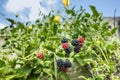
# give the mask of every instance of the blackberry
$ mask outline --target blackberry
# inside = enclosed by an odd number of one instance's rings
[[[70,54],[72,52],[72,48],[70,46],[68,49],[64,49],[66,53],[66,54]]]
[[[68,49],[69,47],[68,43],[62,43],[62,48],[64,49]]]
[[[64,62],[64,66],[70,68],[72,65],[73,64],[69,61],[71,60],[67,60]]]
[[[74,49],[75,54],[76,53],[80,52],[80,46],[75,46]]]
[[[64,37],[61,41],[61,43],[68,43],[68,39]]]
[[[78,38],[78,41],[81,43],[83,43],[85,39],[83,37],[79,37],[81,38]]]
[[[64,65],[64,61],[62,59],[59,59],[55,62],[57,62],[57,66],[59,67],[63,67]]]
[[[77,39],[73,39],[71,44],[74,46],[78,46],[79,45],[79,41]]]

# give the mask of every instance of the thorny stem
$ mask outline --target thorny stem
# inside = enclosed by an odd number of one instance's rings
[[[109,63],[102,49],[98,46],[98,47],[100,50],[103,56],[107,63],[108,64]]]
[[[55,80],[57,80],[57,71],[56,60],[56,54],[54,52],[54,64],[55,76]]]

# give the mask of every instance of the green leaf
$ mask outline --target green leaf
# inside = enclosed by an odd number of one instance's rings
[[[35,74],[39,74],[41,72],[41,68],[37,68],[35,72],[33,73]]]
[[[72,16],[76,16],[76,14],[74,8],[76,7],[73,7],[73,8],[69,10],[69,9],[66,8],[65,10],[67,14],[71,14]]]
[[[55,52],[55,49],[49,46],[42,46],[48,50],[53,51],[51,52]]]
[[[91,9],[94,16],[98,17],[99,15],[99,14],[96,9],[95,7],[90,5],[90,9]]]
[[[54,24],[53,28],[53,32],[55,36],[58,30],[58,28],[56,24]]]
[[[5,66],[5,62],[2,60],[0,60],[0,68]]]
[[[115,33],[118,28],[116,27],[112,29],[111,32],[113,35]]]
[[[86,80],[88,79],[84,76],[79,76],[78,78],[81,79]]]
[[[113,34],[109,31],[107,31],[106,30],[105,35],[111,36]]]
[[[16,22],[12,19],[8,18],[5,19],[8,21],[12,24],[14,24]]]
[[[21,22],[17,22],[17,27],[23,29],[24,27],[24,26]]]
[[[5,80],[13,80],[11,79],[15,78],[16,75],[9,75],[7,76],[6,76]]]
[[[8,67],[4,66],[6,67],[0,68],[0,73],[5,74],[3,75],[8,74],[14,72],[14,70],[12,68]]]
[[[92,27],[96,30],[98,30],[99,27],[98,24],[92,24]]]
[[[85,62],[83,58],[80,57],[76,58],[76,59],[82,67],[83,66],[85,65]]]
[[[43,71],[45,73],[49,75],[50,76],[52,76],[52,70],[48,68],[44,68]]]
[[[32,77],[25,79],[28,80],[40,80],[40,77],[36,76],[30,76]]]
[[[69,76],[65,73],[63,72],[61,72],[60,78],[63,78],[60,80],[70,80]]]
[[[23,77],[27,77],[30,73],[33,68],[29,65],[27,65],[22,68],[17,70],[16,73],[17,78]]]
[[[49,40],[53,40],[57,41],[61,39],[57,37],[50,37]]]
[[[108,49],[113,49],[113,45],[111,44],[108,44],[106,47],[106,49],[110,50]]]

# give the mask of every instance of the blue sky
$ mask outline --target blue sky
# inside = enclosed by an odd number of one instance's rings
[[[56,10],[60,10],[62,11],[63,9],[62,0],[0,0],[0,28],[4,27],[5,25],[9,25],[9,22],[6,21],[5,18],[10,18],[18,20],[22,22],[30,21],[34,21],[38,18],[40,17],[38,15],[39,13],[40,10],[43,14],[47,15],[50,12],[52,8]],[[119,3],[120,5],[120,0],[70,0],[71,4],[70,7],[75,6],[76,11],[81,6],[83,6],[84,9],[86,9],[86,11],[90,12],[89,5],[94,5],[100,13],[103,13],[103,16],[110,17],[110,16],[113,17],[115,8],[116,10],[116,16],[120,16],[120,8]],[[19,18],[15,18],[15,14],[19,14]]]

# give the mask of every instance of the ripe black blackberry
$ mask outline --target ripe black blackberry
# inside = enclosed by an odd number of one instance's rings
[[[76,53],[80,52],[80,46],[75,46],[74,49],[75,54]]]
[[[69,61],[71,60],[67,60],[64,62],[64,66],[70,68],[72,65],[73,64]]]
[[[64,61],[62,59],[59,59],[55,62],[57,62],[57,66],[59,67],[63,67],[64,65]]]
[[[72,48],[70,46],[68,49],[64,49],[66,53],[66,54],[70,54],[72,52]]]
[[[68,43],[68,39],[64,37],[61,41],[61,43]]]
[[[73,39],[71,44],[74,46],[78,46],[79,44],[79,40],[75,39]]]

